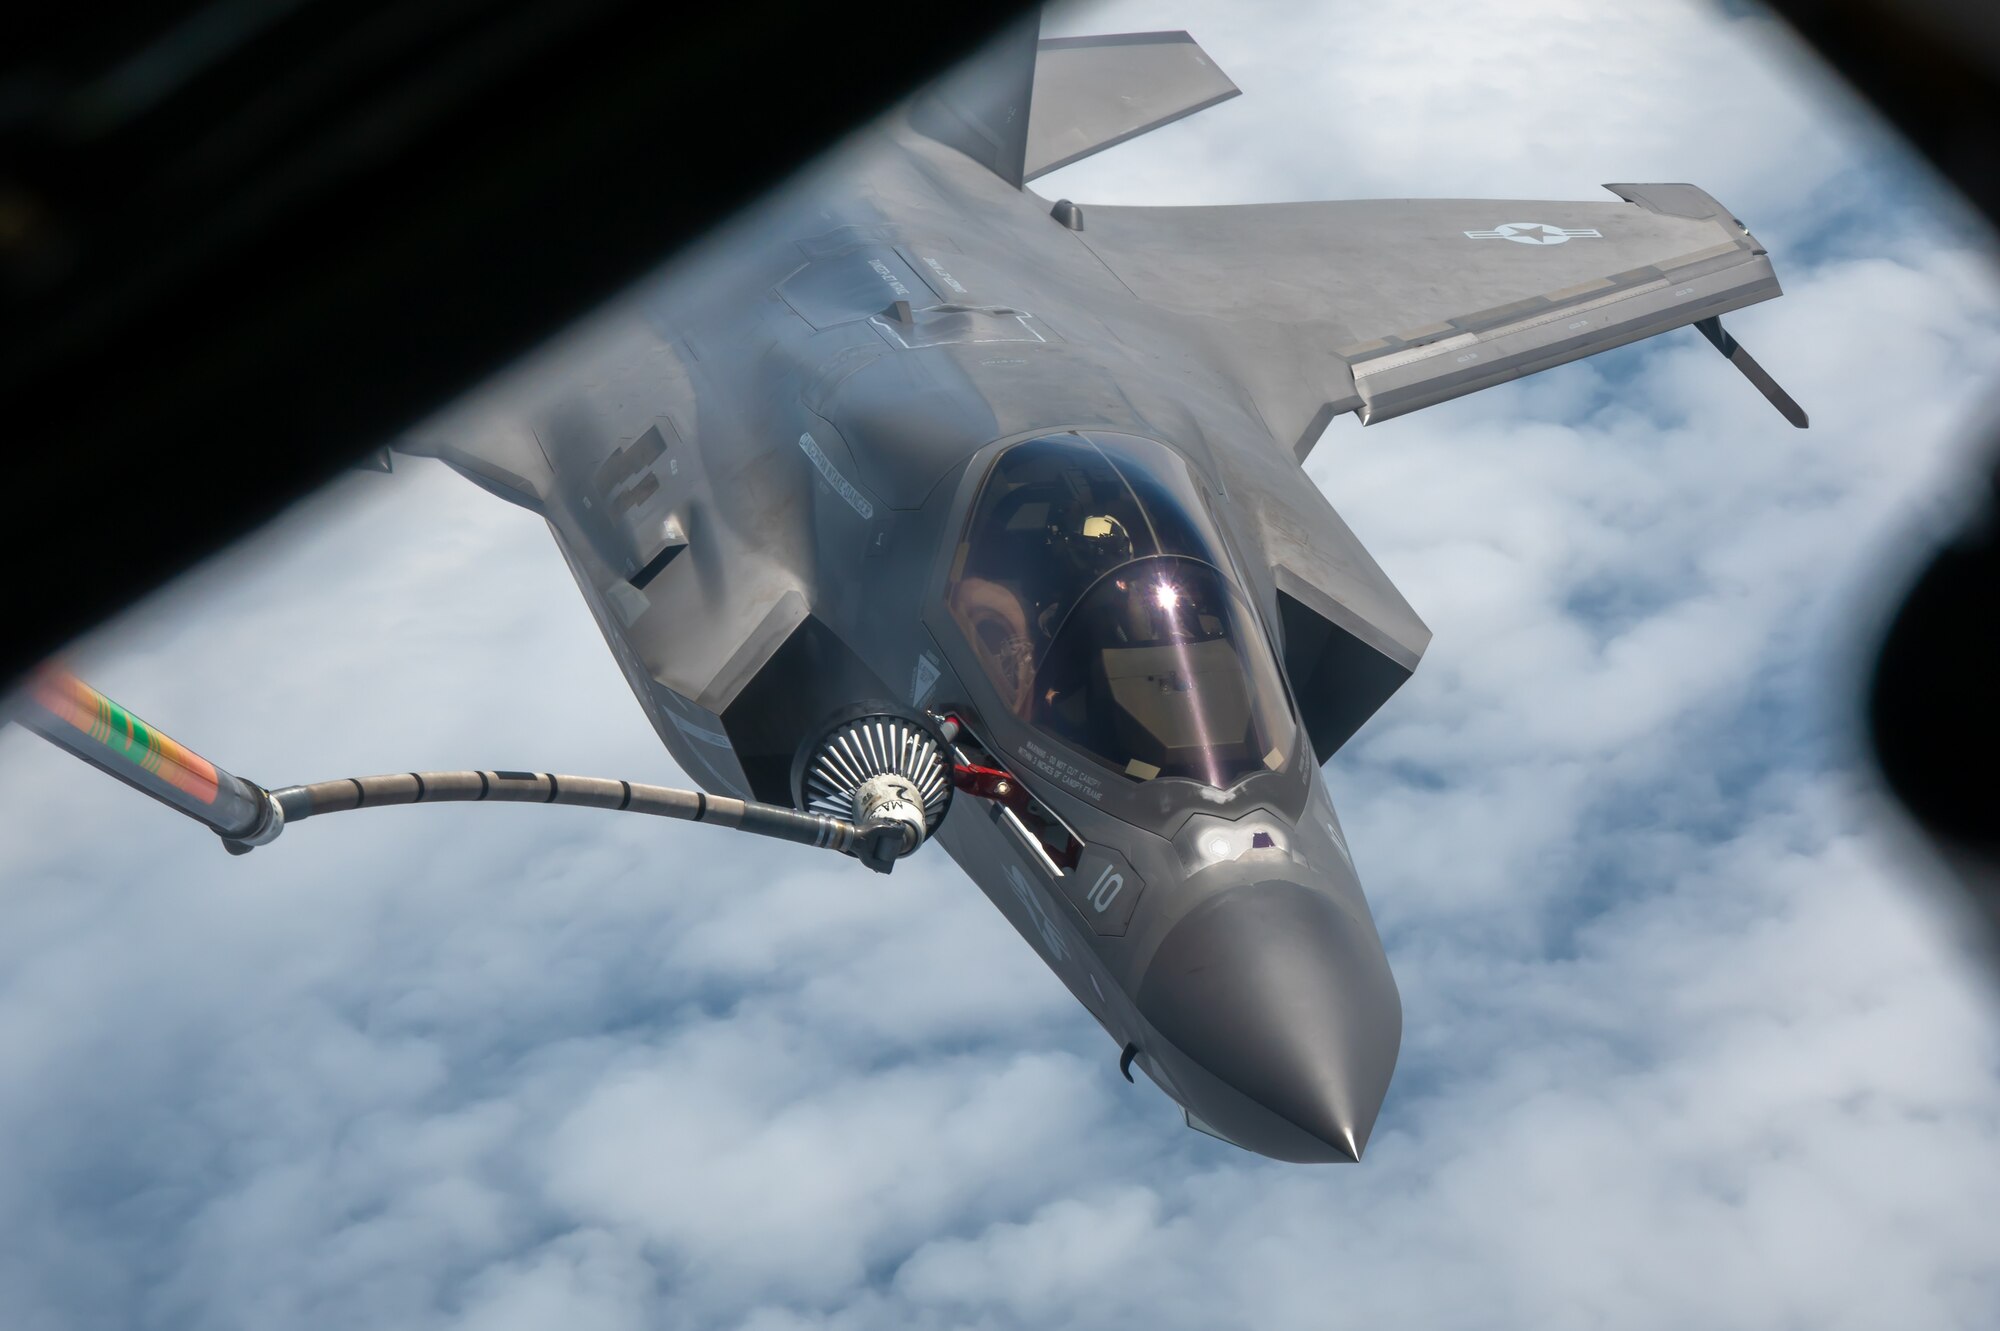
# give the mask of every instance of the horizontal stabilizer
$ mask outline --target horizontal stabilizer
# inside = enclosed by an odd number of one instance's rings
[[[1038,42],[1023,179],[1032,179],[1238,95],[1240,91],[1184,31],[1044,39]]]

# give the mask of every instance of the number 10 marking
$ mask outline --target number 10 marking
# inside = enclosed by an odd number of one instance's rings
[[[1114,872],[1108,863],[1101,872],[1098,880],[1089,893],[1088,898],[1095,911],[1101,914],[1112,905],[1121,891],[1124,884],[1123,874]]]

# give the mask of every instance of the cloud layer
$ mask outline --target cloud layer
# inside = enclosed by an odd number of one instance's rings
[[[1949,480],[2000,345],[2000,283],[1947,202],[1798,65],[1763,21],[1678,4],[1486,6],[1435,0],[1385,11],[1135,4],[1051,16],[1051,32],[1189,27],[1247,95],[1043,182],[1082,201],[1189,202],[1404,194],[1590,197],[1600,180],[1695,180],[1732,205],[1772,248],[1789,295],[1731,323],[1816,420],[1794,433],[1696,337],[1677,335],[1367,430],[1336,421],[1309,468],[1437,634],[1422,670],[1328,772],[1406,999],[1404,1062],[1363,1167],[1274,1166],[1187,1131],[1163,1096],[1124,1084],[1105,1038],[939,853],[880,880],[799,851],[580,810],[449,808],[361,813],[231,861],[197,830],[15,730],[0,741],[0,1161],[0,1298],[9,1328],[1094,1328],[1992,1326],[2000,1299],[1987,1205],[2000,1178],[2000,1039],[1991,1002],[1871,801],[1848,738],[1855,628]],[[426,766],[517,765],[675,781],[539,523],[425,463],[355,477],[89,644],[78,664],[110,694],[239,771],[270,782]]]

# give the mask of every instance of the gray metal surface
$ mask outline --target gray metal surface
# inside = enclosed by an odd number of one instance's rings
[[[959,72],[490,393],[417,430],[400,448],[441,457],[482,487],[544,515],[618,663],[664,743],[693,778],[715,795],[787,803],[797,749],[844,706],[883,697],[963,721],[957,746],[1013,773],[1028,803],[959,797],[936,837],[1122,1049],[1206,1131],[1285,1160],[1354,1160],[1365,1146],[1392,1072],[1401,1028],[1400,1002],[1319,768],[1418,665],[1430,633],[1299,466],[1334,411],[1375,421],[1779,294],[1768,259],[1743,226],[1692,185],[1614,186],[1619,202],[1407,200],[1174,208],[1083,207],[1080,231],[1019,184],[1032,163],[1143,128],[1215,94],[1227,81],[1179,36],[1056,44],[1038,81],[1033,28],[1022,28],[978,68]],[[948,603],[980,486],[1008,446],[1071,432],[1156,441],[1185,463],[1256,641],[1284,666],[1297,732],[1227,790],[1092,756],[1004,699]],[[1119,119],[1075,82],[1093,59],[1113,88],[1165,59],[1182,70]],[[1193,677],[1151,667],[1162,690],[1187,689]],[[1031,86],[1065,91],[1026,115]]]
[[[1024,175],[1028,181],[1240,94],[1239,90],[1184,31],[1041,39],[1034,72]]]

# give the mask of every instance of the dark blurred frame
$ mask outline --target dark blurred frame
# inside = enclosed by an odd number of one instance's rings
[[[2000,540],[1995,539],[2000,500],[2000,448],[1990,439],[1985,444],[1993,471],[1967,525],[1940,543],[1896,609],[1874,665],[1866,696],[1868,736],[1883,776],[1984,914],[2000,944]],[[2000,6],[1989,0],[1773,0],[1773,7],[1890,120],[1995,225],[2000,227]]]
[[[0,530],[5,549],[1,687],[66,641],[253,527],[705,231],[832,142],[970,51],[1026,7],[1020,0],[871,0],[863,5],[751,0],[697,6],[662,0],[249,0],[105,5],[84,2],[12,15],[0,62]]]

